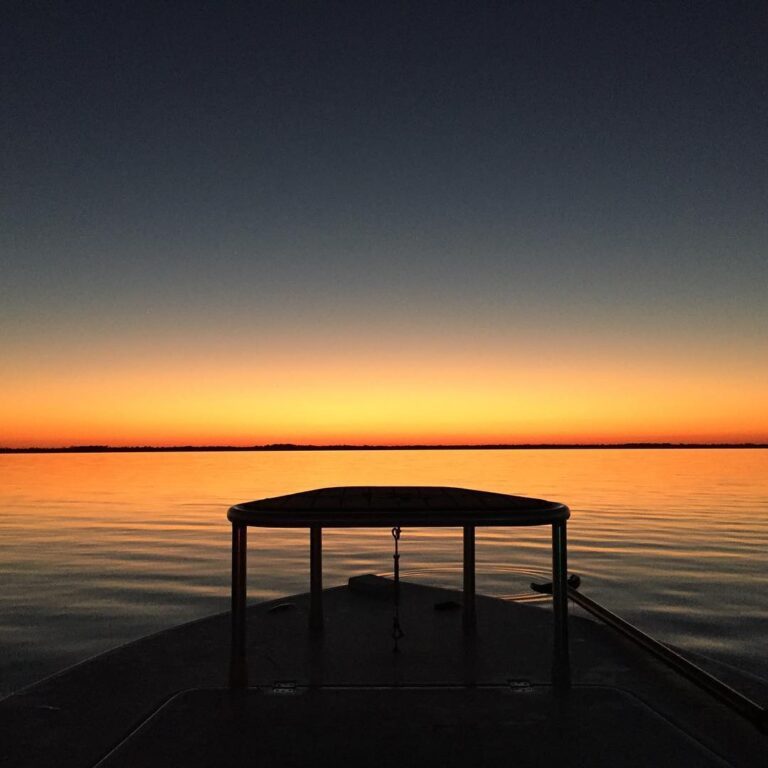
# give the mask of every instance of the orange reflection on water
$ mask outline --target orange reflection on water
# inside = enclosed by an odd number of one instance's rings
[[[452,485],[555,499],[569,504],[574,512],[570,525],[573,552],[581,554],[610,551],[616,556],[637,551],[641,543],[649,557],[662,551],[673,557],[737,558],[752,551],[757,526],[768,524],[758,517],[760,499],[768,498],[768,450],[599,450],[272,452],[32,455],[0,456],[0,478],[4,492],[2,525],[6,550],[36,558],[35,545],[58,545],[43,555],[71,566],[91,547],[102,556],[122,562],[127,570],[183,570],[186,558],[200,559],[224,581],[229,533],[225,510],[234,502],[333,485]],[[388,541],[377,532],[335,533],[339,544],[328,543],[330,568],[342,577],[349,544],[375,570],[388,567]],[[273,531],[252,534],[252,546],[268,559],[296,548],[293,569],[302,574],[306,567],[305,532]],[[546,530],[486,531],[487,550],[493,556],[514,541],[525,552],[548,548]],[[426,552],[415,552],[416,565],[435,561],[458,562],[451,531],[432,530],[418,533]],[[445,538],[440,554],[426,546]],[[737,491],[726,507],[718,499]],[[685,541],[681,551],[676,550],[680,536]]]
[[[0,599],[0,633],[18,654],[35,653],[60,667],[64,648],[72,661],[153,630],[228,608],[230,535],[225,509],[234,502],[331,485],[420,484],[461,486],[555,499],[570,504],[569,541],[571,570],[579,573],[592,596],[664,640],[702,651],[735,649],[737,664],[754,659],[758,673],[762,667],[768,574],[764,553],[768,543],[768,450],[591,450],[268,452],[29,455],[0,455],[0,558],[7,578]],[[550,565],[548,529],[481,529],[478,533],[478,591],[499,596],[529,592],[529,581],[545,578]],[[258,600],[306,591],[308,582],[308,537],[306,531],[250,531],[249,596]],[[327,531],[324,536],[324,583],[339,584],[358,573],[391,571],[392,557],[390,530]],[[461,542],[457,530],[407,530],[401,540],[401,565],[410,580],[460,588]]]
[[[233,502],[332,485],[447,485],[482,488],[501,492],[555,498],[581,510],[602,509],[632,509],[639,514],[668,516],[665,499],[688,499],[692,514],[700,520],[709,500],[734,487],[746,498],[765,499],[768,492],[767,449],[545,449],[541,450],[509,450],[311,451],[265,452],[260,451],[10,455],[0,456],[0,470],[5,510],[75,520],[81,515],[100,520],[126,515],[137,521],[185,517],[181,512],[187,509],[190,521],[202,513],[208,521],[212,511],[222,516]],[[713,516],[731,515],[733,510],[719,510],[715,504],[710,511]]]

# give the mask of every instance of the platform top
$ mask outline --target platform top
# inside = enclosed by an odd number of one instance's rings
[[[319,489],[237,504],[229,508],[228,519],[233,522],[262,527],[372,527],[395,526],[447,527],[468,525],[527,526],[550,524],[566,520],[571,512],[565,504],[540,499],[452,487],[384,486],[350,486]]]

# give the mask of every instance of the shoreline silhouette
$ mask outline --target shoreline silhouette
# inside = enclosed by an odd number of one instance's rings
[[[325,445],[280,443],[246,446],[219,445],[128,446],[92,445],[77,445],[61,447],[0,447],[0,454],[83,453],[187,452],[302,451],[375,451],[432,450],[505,450],[642,449],[729,449],[768,448],[768,443],[760,442],[679,442],[626,442],[622,443],[513,443],[491,444],[404,444],[400,445],[366,444],[335,444]]]

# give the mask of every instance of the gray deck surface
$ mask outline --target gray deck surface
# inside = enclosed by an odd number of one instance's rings
[[[551,686],[552,608],[477,597],[478,630],[474,638],[463,635],[460,611],[450,606],[461,594],[404,583],[401,594],[402,652],[393,654],[391,637],[392,606],[384,580],[364,579],[324,592],[325,629],[321,637],[308,634],[308,595],[252,606],[248,613],[248,691],[228,690],[229,614],[224,614],[155,635],[96,658],[0,702],[0,765],[61,768],[141,766],[346,765],[568,765],[697,766],[726,764],[764,768],[768,763],[768,741],[755,727],[609,629],[587,618],[571,617],[572,689],[564,695]]]
[[[146,727],[102,764],[103,768],[131,768],[138,765],[229,766],[257,765],[460,766],[484,765],[551,766],[674,766],[721,767],[727,764],[631,695],[609,688],[575,688],[564,701],[548,687],[535,687],[524,692],[507,689],[469,689],[309,690],[287,695],[252,690],[239,697],[224,691],[196,691],[183,694],[168,704]]]

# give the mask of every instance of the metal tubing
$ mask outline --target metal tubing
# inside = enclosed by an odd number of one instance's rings
[[[700,687],[721,700],[752,722],[764,733],[768,733],[768,710],[748,697],[732,688],[728,685],[675,651],[640,630],[603,606],[574,589],[568,588],[568,594],[573,601],[621,633],[635,642]]]
[[[464,605],[463,616],[464,631],[471,632],[476,629],[475,584],[476,567],[475,562],[475,526],[463,526],[463,601]]]
[[[233,522],[232,529],[232,568],[231,591],[231,648],[233,656],[241,656],[245,655],[246,635],[246,623],[245,619],[246,599],[247,545],[247,526]]]
[[[322,528],[318,526],[310,526],[310,629],[314,631],[321,631],[323,627],[322,586]]]
[[[565,520],[552,524],[553,592],[553,599],[555,642],[556,651],[567,657],[568,641],[568,610],[567,587],[567,537]]]

